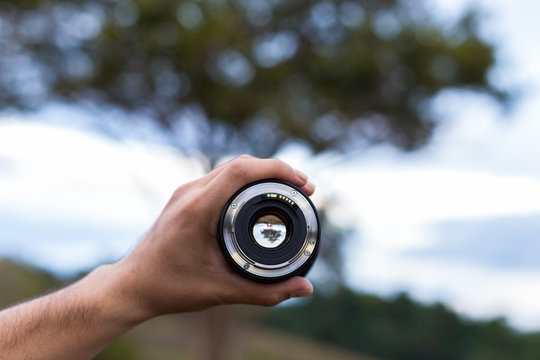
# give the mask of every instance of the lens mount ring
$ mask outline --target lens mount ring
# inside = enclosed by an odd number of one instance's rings
[[[318,215],[316,209],[308,197],[298,188],[294,185],[277,180],[266,180],[246,185],[233,195],[223,210],[218,231],[219,244],[224,255],[232,267],[246,277],[259,281],[270,282],[280,281],[293,276],[307,273],[318,253],[320,238],[320,231]],[[287,239],[275,246],[262,246],[258,240],[253,234],[255,230],[251,227],[264,213],[273,214],[279,214],[290,221],[285,229]],[[278,232],[283,228],[267,229]],[[276,239],[278,235],[273,234]]]

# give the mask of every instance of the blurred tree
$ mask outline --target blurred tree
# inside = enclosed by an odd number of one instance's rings
[[[267,324],[276,328],[294,332],[324,343],[335,345],[379,358],[408,360],[449,359],[537,359],[540,352],[540,339],[537,334],[530,335],[518,334],[511,330],[503,319],[487,321],[475,321],[459,316],[454,312],[441,304],[421,305],[413,301],[405,294],[399,294],[391,299],[383,299],[373,296],[356,293],[343,287],[328,297],[317,292],[301,306],[275,308],[267,313]]]
[[[478,36],[475,13],[467,13],[452,26],[437,25],[421,2],[390,0],[327,0],[319,1],[251,0],[77,0],[5,0],[0,2],[0,108],[33,109],[53,99],[83,104],[114,105],[130,111],[147,114],[177,135],[179,146],[185,149],[198,149],[212,160],[225,154],[246,151],[261,156],[271,156],[288,138],[303,141],[316,151],[331,149],[348,150],[359,145],[388,142],[406,150],[414,149],[427,142],[437,122],[427,105],[440,90],[452,88],[475,89],[502,99],[506,96],[487,81],[487,74],[494,63],[493,48]]]

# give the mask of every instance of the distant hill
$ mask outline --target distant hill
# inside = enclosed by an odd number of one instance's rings
[[[62,285],[62,281],[56,278],[47,272],[40,270],[29,265],[18,263],[8,259],[0,259],[0,308],[4,308],[25,299],[35,297],[47,291],[55,289]]]

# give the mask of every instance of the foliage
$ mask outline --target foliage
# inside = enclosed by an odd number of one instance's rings
[[[503,319],[497,319],[481,322],[463,318],[441,304],[426,306],[413,302],[406,294],[401,294],[392,299],[386,300],[374,296],[354,293],[350,290],[343,288],[329,296],[313,295],[308,302],[294,307],[284,307],[273,309],[267,319],[267,324],[275,328],[300,334],[322,342],[387,359],[412,359],[416,360],[429,359],[473,359],[477,360],[490,359],[537,359],[540,352],[540,340],[537,335],[519,335],[509,328]]]
[[[389,142],[403,149],[414,149],[428,140],[437,122],[428,109],[429,100],[442,90],[453,88],[475,89],[502,98],[504,94],[490,84],[486,78],[494,63],[493,48],[478,36],[475,13],[469,13],[449,28],[435,23],[420,2],[392,0],[317,0],[295,1],[273,0],[124,0],[120,1],[106,0],[12,0],[0,2],[0,108],[35,108],[52,99],[80,103],[108,104],[151,116],[176,134],[180,145],[187,149],[197,149],[212,159],[226,152],[246,151],[259,156],[271,156],[289,137],[304,141],[317,151],[332,149],[348,150],[360,144]]]

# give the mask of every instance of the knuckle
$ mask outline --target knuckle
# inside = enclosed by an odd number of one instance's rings
[[[188,186],[184,184],[176,188],[171,196],[170,201],[170,203],[174,203],[181,199],[185,196],[188,191]]]
[[[235,159],[239,159],[252,160],[256,158],[248,154],[243,154],[239,156]]]
[[[228,170],[231,174],[233,177],[237,177],[244,178],[249,170],[250,169],[250,165],[249,164],[251,160],[250,159],[238,157],[234,160],[231,163],[228,169]]]
[[[272,166],[277,170],[284,173],[291,172],[293,171],[292,167],[290,166],[286,163],[278,159],[274,158],[269,160],[272,161]]]
[[[197,205],[198,205],[198,200],[194,197],[190,197],[192,198],[185,199],[180,206],[176,208],[178,212],[178,218],[180,223],[185,223],[193,226],[193,224],[200,220],[201,216],[201,212]]]
[[[182,185],[178,187],[174,190],[172,197],[174,198],[178,198],[183,196],[186,192],[186,186],[184,185]]]
[[[268,160],[271,161],[273,166],[276,167],[284,168],[288,166],[288,165],[283,162],[282,160],[276,158],[272,158]]]

